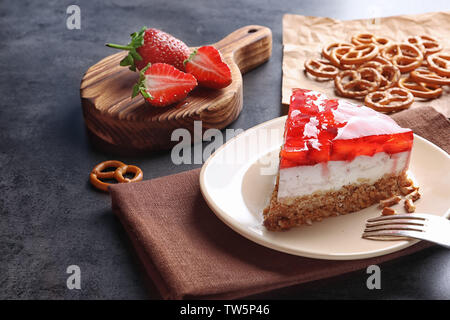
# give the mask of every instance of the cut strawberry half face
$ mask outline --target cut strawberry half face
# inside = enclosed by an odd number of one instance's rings
[[[197,49],[184,61],[185,71],[195,76],[198,82],[201,86],[217,89],[224,88],[231,84],[232,80],[230,68],[222,59],[220,52],[214,46],[204,46]]]
[[[157,107],[165,107],[185,99],[188,94],[197,86],[197,81],[194,76],[188,73],[184,73],[173,66],[163,63],[157,63],[153,64],[148,64],[140,73],[140,78],[137,84],[133,88],[132,98],[140,93],[150,105]]]

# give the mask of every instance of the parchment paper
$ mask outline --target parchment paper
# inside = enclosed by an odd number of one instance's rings
[[[404,41],[407,37],[415,35],[431,35],[440,40],[445,49],[450,50],[450,12],[439,12],[416,15],[408,15],[370,19],[344,21],[323,17],[315,17],[287,14],[283,16],[283,65],[282,104],[289,104],[290,97],[292,88],[303,88],[321,91],[331,97],[338,97],[334,89],[333,81],[317,81],[304,73],[304,63],[306,59],[320,56],[322,49],[326,44],[334,42],[350,42],[351,35],[359,33],[372,33],[376,35],[385,36],[395,41]],[[450,86],[446,86],[440,98],[432,100],[424,100],[417,97],[411,108],[427,105],[432,106],[447,117],[450,117]],[[352,101],[362,104],[361,99]]]

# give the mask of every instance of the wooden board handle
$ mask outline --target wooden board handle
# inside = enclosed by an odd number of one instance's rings
[[[243,74],[258,66],[266,61],[270,58],[272,49],[272,33],[269,28],[257,25],[249,25],[235,31],[220,41],[215,44],[216,48],[220,50],[224,54],[231,53],[235,62],[239,68],[242,74]]]

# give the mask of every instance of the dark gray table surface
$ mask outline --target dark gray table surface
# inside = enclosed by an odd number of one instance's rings
[[[243,25],[258,24],[271,28],[273,33],[273,54],[270,61],[244,76],[244,111],[230,127],[246,129],[282,114],[281,100],[282,15],[289,13],[345,19],[368,18],[375,14],[382,16],[450,10],[449,0],[435,1],[412,0],[402,1],[289,1],[285,0],[213,1],[132,0],[103,2],[85,1],[0,1],[0,85],[2,96],[0,100],[0,163],[2,171],[0,179],[0,299],[143,299],[160,297],[146,278],[121,224],[111,212],[109,196],[92,190],[87,180],[88,174],[95,164],[115,156],[97,150],[90,145],[84,126],[79,95],[79,86],[82,75],[89,66],[114,51],[104,46],[105,42],[127,43],[129,34],[144,25],[163,29],[193,46],[214,42]],[[368,290],[366,286],[367,275],[365,270],[334,278],[319,281],[258,296],[262,298],[327,299],[450,299],[450,251],[434,247],[422,252],[381,265],[382,290]],[[168,151],[137,157],[120,157],[124,162],[136,164],[144,170],[146,179],[188,170],[200,165],[173,165]],[[82,274],[81,290],[68,290],[66,286],[66,267],[74,264],[80,266]],[[81,30],[67,30],[66,25],[66,7],[76,3],[81,9]]]

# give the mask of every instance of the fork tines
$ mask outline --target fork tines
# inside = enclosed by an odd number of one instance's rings
[[[418,214],[395,214],[397,215],[383,216],[367,220],[366,227],[362,236],[364,238],[384,238],[385,240],[400,239],[407,235],[404,233],[413,231],[418,232],[422,232],[428,217]]]
[[[428,218],[428,216],[420,214],[397,214],[393,215],[387,216],[382,216],[370,219],[367,220],[367,222],[389,221],[392,220],[400,219],[415,220],[427,220]]]
[[[365,233],[369,232],[384,231],[392,230],[407,231],[422,231],[422,228],[425,224],[426,218],[420,216],[408,214],[404,214],[400,215],[383,216],[367,220],[366,226]]]
[[[368,220],[362,236],[363,239],[390,241],[399,240],[410,240],[414,239],[419,240],[424,240],[436,243],[448,248],[450,248],[450,221],[447,213],[446,218],[434,215],[419,213],[412,214],[398,214],[373,218]]]
[[[365,228],[364,233],[374,232],[381,231],[390,231],[388,230],[397,231],[417,231],[421,232],[422,230],[423,224],[384,224],[382,225],[376,225],[374,226],[370,225],[366,225],[366,230]]]

